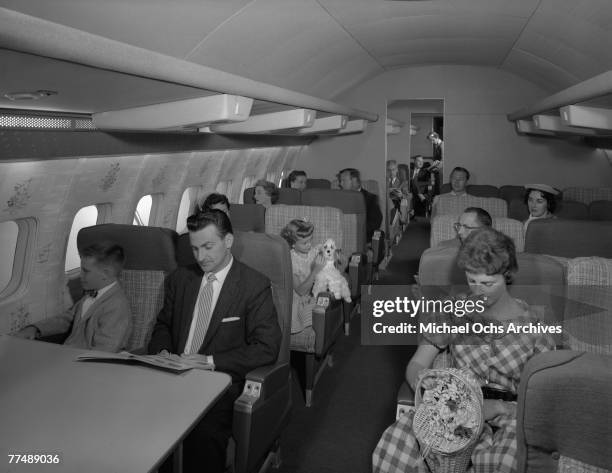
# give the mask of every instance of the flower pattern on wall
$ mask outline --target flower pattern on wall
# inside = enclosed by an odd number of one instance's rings
[[[14,190],[13,194],[6,203],[4,211],[13,214],[22,209],[27,205],[31,197],[29,189],[32,179],[30,178],[26,180],[19,183],[15,184],[13,188]]]
[[[205,174],[207,166],[207,165],[206,161],[205,164],[204,162],[200,168],[199,173],[198,172],[199,177],[203,177]]]
[[[166,164],[159,170],[157,174],[152,180],[152,184],[154,189],[158,189],[159,188],[163,185],[166,180],[166,174],[168,169],[168,165]]]
[[[19,330],[27,325],[29,320],[29,312],[27,308],[23,303],[10,313],[10,331],[14,332]]]
[[[100,181],[100,186],[101,190],[106,191],[110,190],[116,182],[120,169],[120,165],[118,162],[110,165],[110,169],[106,174]]]
[[[52,243],[49,243],[40,248],[37,255],[37,263],[41,264],[45,263],[49,260],[50,250],[51,252]]]

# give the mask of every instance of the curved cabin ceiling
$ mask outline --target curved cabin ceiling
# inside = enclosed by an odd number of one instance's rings
[[[2,7],[255,80],[327,99],[331,99],[361,82],[391,69],[428,64],[453,64],[497,67],[516,74],[553,93],[612,68],[612,2],[606,0],[237,0],[0,0]],[[151,103],[162,98],[173,100],[197,95],[197,89],[175,86],[163,85],[158,88],[134,87],[141,79],[112,79],[109,72],[94,69],[84,72],[88,85],[97,91],[94,97],[74,81],[75,90],[69,98],[64,94],[66,109],[85,112],[98,111],[121,104],[132,106]],[[49,78],[50,86],[40,85],[36,89],[54,88],[54,65],[32,55],[31,76],[19,85],[21,90]],[[3,93],[18,86],[0,75],[0,85]],[[12,66],[27,72],[28,65],[13,58]],[[11,107],[10,102],[0,99],[0,106]],[[11,58],[10,52],[4,50],[4,58]],[[80,75],[76,65],[72,74]]]

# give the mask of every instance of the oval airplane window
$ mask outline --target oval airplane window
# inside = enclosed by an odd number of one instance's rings
[[[198,201],[203,189],[202,186],[194,186],[192,187],[188,187],[183,193],[181,200],[177,217],[176,230],[179,233],[185,233],[187,230],[186,225],[186,221],[189,216],[194,213],[197,207]]]
[[[151,195],[144,195],[139,201],[135,212],[133,221],[133,225],[144,226],[148,226],[150,219],[153,200]]]
[[[74,218],[68,241],[67,249],[65,259],[65,271],[68,272],[80,268],[80,258],[78,253],[76,237],[80,229],[89,226],[96,225],[98,218],[98,209],[96,205],[92,205],[82,208],[78,211]]]
[[[0,293],[10,284],[12,278],[18,239],[19,228],[16,222],[12,221],[7,221],[3,222],[0,222]]]

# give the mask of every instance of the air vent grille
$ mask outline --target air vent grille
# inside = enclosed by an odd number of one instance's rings
[[[96,130],[90,117],[61,116],[57,115],[20,113],[0,111],[0,129],[21,130],[54,130],[79,131]]]

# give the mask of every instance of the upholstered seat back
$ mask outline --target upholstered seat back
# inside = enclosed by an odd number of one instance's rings
[[[533,253],[544,254],[571,258],[583,256],[598,256],[612,259],[612,222],[579,220],[543,219],[530,222],[525,237],[525,251]]]
[[[77,245],[79,249],[83,248],[95,242],[109,240],[118,243],[124,250],[126,261],[120,277],[120,282],[129,300],[133,317],[132,332],[128,341],[127,349],[132,350],[147,346],[158,314],[162,307],[164,294],[164,277],[176,268],[175,246],[177,235],[175,231],[163,228],[115,224],[103,224],[81,229],[77,237]]]
[[[576,187],[570,187],[563,190],[563,196],[564,200],[567,200],[581,202],[587,205],[594,201],[603,200],[612,201],[612,187],[600,187],[596,188]]]
[[[612,354],[612,259],[596,257],[581,257],[568,260],[567,266],[567,282],[568,286],[566,307],[564,319],[564,330],[566,337],[567,347],[573,350],[590,352],[608,355]]]
[[[281,230],[293,219],[303,219],[314,223],[313,244],[320,244],[324,243],[326,239],[331,238],[335,240],[337,247],[343,242],[342,219],[342,213],[338,208],[311,206],[275,205],[266,211],[266,233],[274,235],[280,235]]]
[[[443,241],[456,238],[456,233],[452,225],[459,220],[459,215],[438,215],[432,219],[430,239],[430,247],[434,248]],[[516,220],[508,218],[493,218],[493,227],[512,238],[515,244],[517,253],[524,251],[524,237],[523,224]]]
[[[288,188],[279,188],[279,196],[277,204],[295,205],[299,205],[301,202],[301,191],[296,189]],[[243,203],[248,204],[254,203],[254,199],[255,187],[251,187],[244,190],[243,195]]]
[[[280,327],[283,334],[282,343],[278,358],[276,363],[285,363],[289,361],[289,344],[291,328],[291,321],[293,290],[292,267],[288,244],[279,236],[267,234],[250,232],[236,232],[232,252],[235,258],[266,276],[271,282],[272,293]]]
[[[230,211],[230,218],[232,225],[234,231],[252,231],[261,233],[265,232],[265,207],[258,204],[244,203],[246,204],[232,204]]]
[[[342,212],[342,225],[344,241],[341,247],[348,253],[363,252],[366,244],[366,210],[365,201],[362,194],[356,191],[349,191],[326,189],[306,189],[302,195],[302,205],[339,208]]]
[[[434,216],[445,215],[457,215],[462,213],[466,207],[479,207],[485,210],[493,217],[507,217],[508,210],[506,201],[502,199],[493,197],[479,197],[467,194],[462,196],[454,196],[450,194],[441,194],[437,199],[432,211]]]
[[[598,200],[600,201],[594,201],[589,204],[589,219],[594,220],[599,220],[612,221],[612,201]]]

